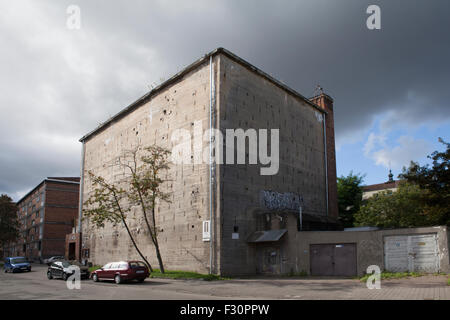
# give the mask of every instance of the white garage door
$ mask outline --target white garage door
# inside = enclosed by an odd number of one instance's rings
[[[439,272],[439,262],[437,240],[437,234],[427,234],[425,235],[391,236],[385,237],[384,242],[385,266],[385,270],[393,272],[403,272],[407,271],[412,272],[425,272],[430,273]]]

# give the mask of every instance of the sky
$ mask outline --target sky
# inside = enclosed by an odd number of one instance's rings
[[[328,0],[294,1],[240,0],[217,1],[209,0],[183,1],[160,0],[156,1],[44,0],[0,0],[0,193],[5,193],[17,200],[48,176],[78,176],[80,172],[81,150],[79,138],[147,92],[154,86],[217,47],[224,47],[306,96],[311,97],[317,84],[334,99],[334,107],[338,176],[351,172],[365,175],[364,184],[385,182],[390,167],[396,177],[412,159],[424,165],[430,152],[444,149],[437,137],[450,141],[450,2],[445,0],[406,0],[402,1]],[[369,30],[366,25],[368,5],[379,5],[381,12],[381,30]],[[73,11],[68,11],[70,4],[80,8],[80,29],[69,29]]]

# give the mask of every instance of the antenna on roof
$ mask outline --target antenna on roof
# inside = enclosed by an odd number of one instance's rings
[[[321,94],[323,94],[323,88],[319,85],[321,84],[317,84],[317,85],[313,93],[313,97],[317,96]]]

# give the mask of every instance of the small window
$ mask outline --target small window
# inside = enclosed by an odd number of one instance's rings
[[[110,269],[111,268],[111,264],[105,264],[107,265],[103,266],[103,269]]]

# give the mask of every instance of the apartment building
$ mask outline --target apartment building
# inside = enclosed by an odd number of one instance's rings
[[[18,212],[17,212],[20,225],[20,236],[18,240],[7,249],[7,255],[12,256],[24,256],[33,261],[39,262],[48,257],[65,254],[65,243],[66,235],[72,232],[78,213],[79,187],[79,177],[48,177],[40,183],[17,202]]]

